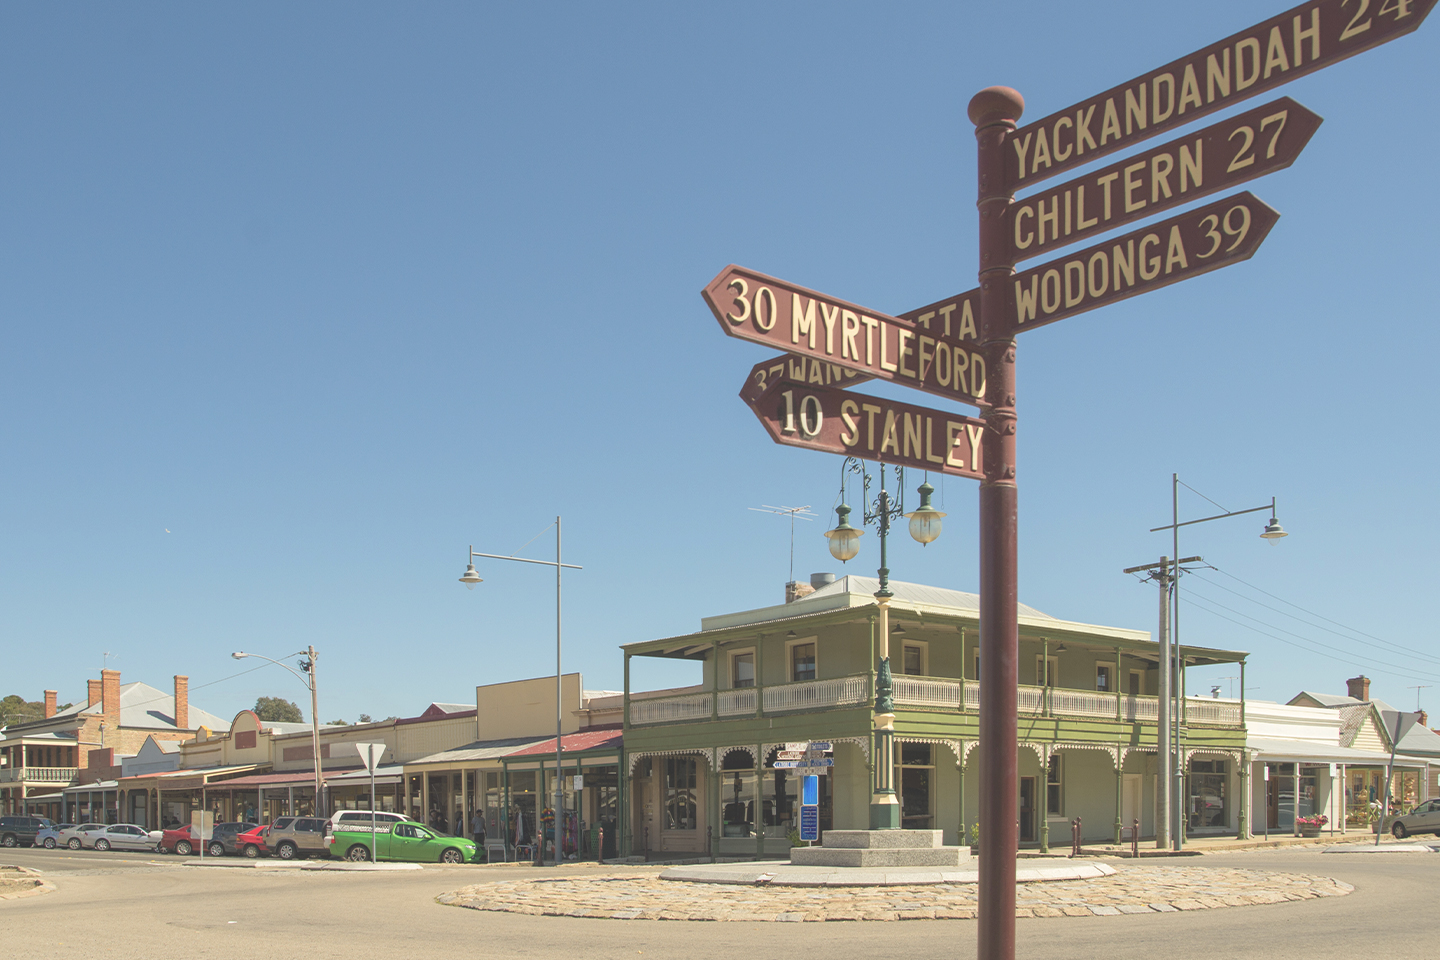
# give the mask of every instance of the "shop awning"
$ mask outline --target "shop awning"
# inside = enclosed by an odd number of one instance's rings
[[[382,764],[376,767],[374,782],[376,786],[387,785],[393,785],[403,782],[403,764]],[[363,769],[336,775],[326,775],[326,783],[335,786],[360,785],[367,785],[371,782],[369,773]]]
[[[1362,750],[1314,741],[1262,738],[1247,738],[1246,748],[1255,751],[1255,760],[1265,762],[1337,763],[1366,766],[1383,766],[1390,761],[1389,753]],[[1407,767],[1424,766],[1428,763],[1424,758],[1410,757],[1402,754],[1395,757],[1396,765]]]

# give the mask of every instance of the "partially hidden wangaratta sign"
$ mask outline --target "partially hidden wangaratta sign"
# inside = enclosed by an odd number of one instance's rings
[[[1312,0],[1168,64],[1018,129],[1009,135],[1004,174],[1007,193],[1022,188],[1234,104],[1417,29],[1437,0]]]
[[[1016,274],[1007,281],[1006,321],[1014,332],[1032,329],[1251,258],[1278,219],[1280,214],[1248,192],[1242,192],[1106,241],[1059,259]]]
[[[1012,262],[1020,262],[1149,216],[1228,189],[1292,165],[1323,120],[1287,96],[1012,203],[1004,212],[1004,232],[1011,244]]]
[[[897,318],[732,264],[720,273],[701,293],[726,334],[848,369],[871,377],[889,380],[953,400],[977,405],[984,392],[985,362],[976,342],[974,314],[921,321]]]
[[[824,386],[845,389],[871,380],[872,378],[835,364],[826,363],[809,357],[784,354],[754,365],[741,392],[741,397],[748,404],[759,399],[774,381],[783,379],[792,384]]]
[[[772,380],[760,396],[754,397],[749,377],[740,394],[776,443],[974,479],[983,479],[982,445],[983,420],[823,386],[796,383],[784,378]]]

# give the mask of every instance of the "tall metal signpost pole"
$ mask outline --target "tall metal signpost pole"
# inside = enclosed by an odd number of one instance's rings
[[[980,764],[979,828],[986,855],[980,858],[978,917],[978,953],[979,957],[1014,957],[1016,856],[1018,852],[1017,792],[1018,648],[1018,590],[1016,446],[1015,342],[1005,314],[1005,290],[1014,271],[1010,245],[1003,229],[1003,215],[1012,198],[1004,176],[1005,147],[1025,106],[1021,94],[1007,87],[990,87],[975,95],[968,108],[977,140],[980,283],[980,337],[986,366],[984,455],[985,475],[979,494],[980,663],[984,676],[979,720]]]

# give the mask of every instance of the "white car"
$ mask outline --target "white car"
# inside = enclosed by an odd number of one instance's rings
[[[130,824],[115,824],[79,834],[82,846],[101,851],[113,849],[155,851],[158,847],[164,831],[147,831],[138,825]]]
[[[83,848],[82,835],[92,831],[99,831],[104,829],[104,824],[88,822],[75,825],[61,829],[57,835],[57,846],[63,846],[74,851]]]

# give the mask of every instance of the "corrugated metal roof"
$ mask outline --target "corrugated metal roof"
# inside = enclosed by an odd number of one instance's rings
[[[972,611],[978,616],[979,610],[979,598],[977,594],[923,584],[892,580],[888,582],[890,591],[896,599],[917,604],[951,607],[959,610]],[[879,578],[847,575],[786,606],[790,608],[799,608],[812,600],[843,593],[862,595],[872,599],[879,588]],[[1017,602],[1018,615],[1044,619],[1055,619],[1046,613]]]
[[[561,740],[561,753],[578,752],[588,750],[610,748],[619,749],[623,740],[623,732],[616,730],[596,730],[564,735]],[[550,739],[517,750],[507,755],[509,757],[555,754],[555,737]]]
[[[530,737],[497,740],[477,741],[461,747],[454,748],[407,762],[406,767],[422,764],[447,763],[457,763],[497,759],[510,754],[518,749],[545,742],[545,738]],[[549,738],[553,749],[553,738]]]
[[[1292,760],[1326,762],[1375,764],[1388,762],[1389,754],[1302,740],[1259,738],[1249,737],[1246,742],[1246,747],[1258,751],[1257,760]]]

